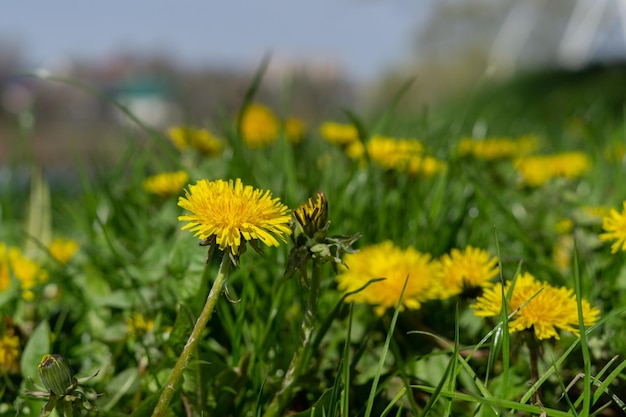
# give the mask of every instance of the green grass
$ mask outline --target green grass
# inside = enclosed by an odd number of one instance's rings
[[[570,288],[602,311],[600,322],[590,327],[580,326],[580,338],[564,331],[559,339],[540,344],[537,380],[532,382],[528,349],[520,332],[508,334],[509,310],[490,321],[475,316],[466,298],[426,301],[419,310],[391,310],[379,318],[368,305],[347,303],[336,287],[334,267],[327,263],[320,267],[321,280],[312,341],[292,395],[283,410],[297,416],[469,416],[523,415],[572,416],[600,415],[601,408],[625,409],[624,361],[617,358],[626,353],[625,305],[626,271],[623,253],[611,255],[609,245],[599,242],[600,221],[581,217],[581,206],[620,207],[626,195],[624,162],[608,162],[604,150],[617,144],[626,145],[622,97],[617,97],[616,72],[605,73],[532,76],[483,92],[429,112],[406,112],[400,104],[405,89],[373,115],[358,115],[337,108],[337,118],[358,123],[362,141],[375,132],[422,139],[430,153],[448,162],[447,172],[428,178],[382,169],[374,164],[350,160],[341,149],[322,140],[314,126],[304,141],[294,146],[283,137],[265,149],[247,149],[240,140],[237,114],[225,115],[218,133],[228,144],[222,157],[183,157],[169,145],[162,133],[150,129],[150,142],[130,142],[124,155],[115,166],[77,165],[78,192],[49,187],[39,169],[33,166],[28,192],[11,181],[0,181],[0,241],[23,250],[47,268],[47,283],[35,286],[36,303],[22,300],[15,276],[8,290],[0,292],[0,337],[12,329],[20,336],[20,372],[0,375],[0,415],[38,415],[46,402],[27,395],[42,355],[53,352],[66,356],[80,377],[96,375],[84,384],[101,396],[91,399],[103,416],[150,415],[201,310],[218,268],[219,256],[205,266],[206,251],[190,233],[180,230],[178,197],[158,198],[143,191],[142,180],[155,173],[184,169],[195,180],[241,178],[245,184],[269,190],[292,209],[322,191],[329,201],[330,235],[361,235],[356,248],[389,240],[402,247],[410,245],[435,257],[468,245],[487,249],[500,260],[501,280],[511,280],[526,269],[539,279]],[[264,249],[262,256],[249,249],[226,281],[231,300],[221,297],[171,404],[171,415],[262,416],[278,391],[299,343],[309,291],[297,278],[283,278],[291,243]],[[581,150],[591,157],[593,169],[582,177],[571,180],[556,179],[539,188],[520,187],[510,161],[489,162],[458,156],[457,141],[480,128],[489,136],[540,135],[542,152]],[[568,268],[558,268],[552,256],[559,239],[553,225],[562,217],[574,218],[575,245]],[[80,251],[66,266],[53,262],[43,243],[56,236],[67,236],[80,243]],[[154,320],[154,329],[139,335],[130,334],[126,322],[135,312]],[[252,100],[263,75],[261,70],[242,99],[242,109]],[[69,80],[86,94],[99,94],[85,85]],[[6,167],[7,175],[16,175],[18,165]],[[539,390],[542,404],[532,401]]]

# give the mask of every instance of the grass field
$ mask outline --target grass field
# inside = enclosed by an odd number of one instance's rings
[[[226,115],[218,126],[182,126],[158,133],[135,121],[149,141],[131,141],[115,166],[79,166],[73,187],[51,187],[37,165],[19,185],[17,165],[3,167],[0,198],[0,415],[215,416],[372,416],[621,415],[625,410],[626,327],[625,206],[626,135],[622,69],[592,69],[585,72],[532,75],[473,93],[435,109],[414,108],[402,102],[402,91],[373,114],[360,115],[338,108],[335,118],[304,127],[295,115],[281,115],[254,100],[262,73],[252,81],[238,114]]]

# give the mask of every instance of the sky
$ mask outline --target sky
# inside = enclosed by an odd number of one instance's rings
[[[167,53],[179,64],[193,66],[206,64],[246,68],[255,67],[266,52],[279,61],[305,60],[337,63],[345,74],[358,80],[369,80],[397,64],[410,60],[419,28],[428,18],[436,0],[260,0],[254,1],[232,0],[228,1],[192,0],[113,0],[101,1],[79,0],[8,0],[0,14],[0,41],[16,45],[25,62],[34,68],[50,66],[71,58],[103,59],[118,52]]]

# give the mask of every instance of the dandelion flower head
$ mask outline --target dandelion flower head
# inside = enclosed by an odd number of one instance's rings
[[[143,187],[146,192],[163,197],[174,195],[179,195],[189,180],[189,175],[184,171],[180,170],[175,172],[166,172],[147,177],[143,182]]]
[[[79,249],[79,246],[77,242],[71,239],[61,238],[56,238],[52,240],[49,246],[49,251],[51,256],[62,265],[66,265],[73,257]]]
[[[609,241],[615,241],[611,247],[611,252],[615,255],[619,250],[626,251],[626,200],[623,203],[623,209],[621,213],[614,209],[611,209],[609,213],[602,219],[602,229],[606,232],[599,235],[600,240],[604,242]]]
[[[436,277],[438,266],[437,262],[432,261],[429,254],[421,253],[411,247],[404,250],[395,246],[390,240],[382,243],[366,247],[356,253],[344,255],[344,261],[347,267],[337,276],[338,288],[343,293],[353,292],[363,287],[371,280],[377,278],[385,278],[384,280],[372,283],[360,291],[347,297],[346,302],[352,301],[372,305],[376,314],[381,315],[389,308],[395,308],[400,298],[405,281],[408,279],[402,302],[401,309],[419,309],[422,303],[431,299],[435,299],[440,291],[438,281]]]
[[[131,316],[126,319],[126,322],[128,333],[132,338],[136,338],[141,336],[154,330],[154,320],[148,318],[140,313],[134,312]]]
[[[284,122],[284,132],[287,139],[290,143],[296,144],[302,141],[306,134],[306,126],[304,122],[300,119],[295,117],[287,117]]]
[[[589,170],[591,166],[590,158],[584,153],[580,152],[567,152],[553,155],[535,155],[517,159],[514,164],[515,168],[519,173],[524,184],[535,187],[543,185],[550,180],[559,177],[573,179],[581,176]]]
[[[11,281],[11,273],[19,281],[23,299],[31,302],[34,298],[33,288],[37,285],[47,282],[48,277],[48,273],[36,262],[24,256],[18,248],[14,247],[9,247],[4,243],[0,243],[0,291],[5,291],[9,289]]]
[[[417,139],[400,139],[379,135],[375,135],[367,142],[367,148],[368,154],[371,160],[386,169],[405,171],[409,165],[409,162],[414,158],[421,158],[424,151],[424,147],[421,141]]]
[[[519,309],[509,322],[509,332],[513,332],[532,329],[538,339],[545,339],[553,337],[559,339],[558,329],[578,335],[579,331],[577,301],[573,290],[563,287],[554,287],[547,283],[538,281],[529,273],[524,273],[516,279],[507,308],[509,314]],[[502,301],[503,293],[502,284],[497,284],[485,290],[484,294],[476,299],[476,303],[471,307],[475,309],[475,314],[481,317],[498,316],[502,308]],[[590,306],[588,300],[581,300],[584,324],[588,326],[596,322],[599,318],[600,313],[598,309]],[[512,284],[509,280],[504,287],[504,295],[508,294]]]
[[[489,160],[489,161],[523,156],[532,152],[538,148],[538,141],[536,137],[528,135],[517,138],[495,137],[480,139],[469,137],[462,138],[459,144],[459,152],[461,156],[472,156],[479,159]]]
[[[258,103],[251,103],[244,109],[241,121],[241,133],[242,139],[245,145],[251,148],[262,148],[276,141],[279,135],[280,129],[280,125],[277,118],[270,108]]]
[[[184,197],[179,197],[178,205],[191,213],[177,217],[179,220],[188,222],[181,229],[190,231],[202,240],[213,238],[221,251],[230,251],[232,255],[238,255],[240,248],[246,241],[259,240],[269,246],[279,246],[279,240],[286,241],[285,237],[291,233],[290,224],[290,215],[287,207],[277,198],[273,198],[271,192],[253,188],[252,186],[244,186],[239,178],[235,181],[214,180],[216,181],[201,180],[193,185],[189,185]]]
[[[175,126],[168,129],[168,136],[174,147],[181,151],[185,151],[189,149],[193,149],[207,156],[215,156],[220,154],[223,148],[222,142],[210,133],[207,129],[191,127],[192,126]]]
[[[464,291],[479,288],[486,288],[493,285],[491,280],[498,274],[499,270],[497,258],[493,257],[485,250],[468,246],[464,250],[452,249],[451,252],[440,257],[441,268],[439,273],[441,282],[441,298],[443,299],[463,293]]]
[[[19,337],[14,334],[13,330],[9,329],[0,335],[0,375],[13,374],[19,373],[20,349],[20,344]]]
[[[324,122],[320,128],[320,133],[323,139],[330,143],[345,146],[355,142],[360,142],[357,128],[352,124],[344,124],[333,122]]]

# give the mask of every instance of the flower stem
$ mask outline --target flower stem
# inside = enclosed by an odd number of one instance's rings
[[[211,317],[218,299],[222,292],[229,270],[231,262],[227,251],[225,251],[214,283],[210,291],[203,309],[180,356],[179,357],[152,413],[152,417],[160,417],[165,416],[173,396],[180,385],[183,373],[188,364],[190,358],[195,351],[201,338],[201,334]]]
[[[538,359],[540,346],[533,331],[527,335],[528,347],[530,355],[530,362],[531,384],[535,384],[539,379],[538,364]],[[541,404],[541,395],[540,388],[538,388],[533,395],[533,402],[536,404]]]
[[[302,332],[299,339],[299,343],[292,357],[291,362],[283,380],[281,388],[276,394],[262,417],[276,417],[281,416],[284,409],[295,393],[298,379],[307,368],[311,357],[311,342],[313,333],[315,326],[315,321],[320,292],[321,270],[321,265],[313,261],[313,268],[309,294],[302,324]]]

